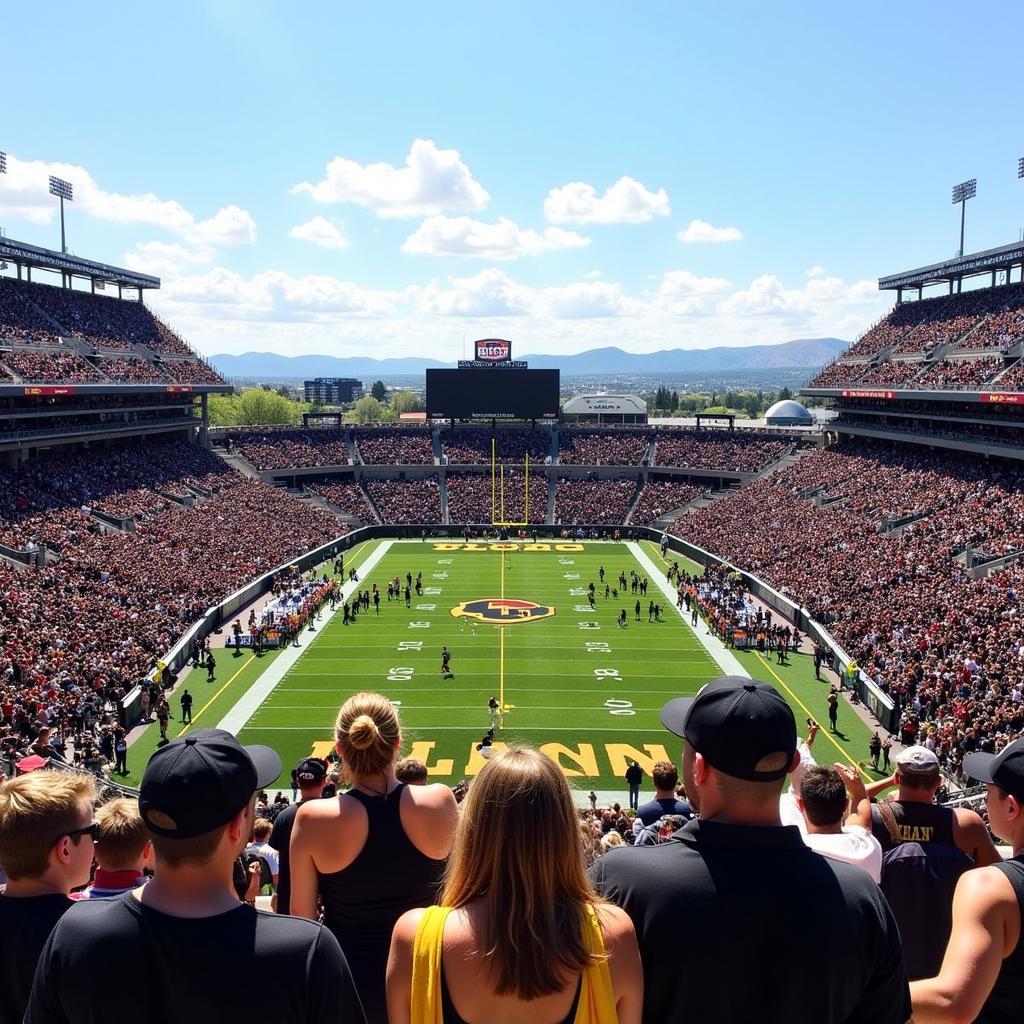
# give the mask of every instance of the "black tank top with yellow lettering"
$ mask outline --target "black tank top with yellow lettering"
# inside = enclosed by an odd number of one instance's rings
[[[956,846],[953,832],[955,813],[951,808],[926,803],[889,801],[900,835],[900,842],[934,843],[947,846]],[[896,845],[876,805],[871,806],[872,832],[882,845],[883,852],[888,852]]]

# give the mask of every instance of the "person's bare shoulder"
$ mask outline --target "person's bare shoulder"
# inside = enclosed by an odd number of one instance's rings
[[[457,806],[453,792],[449,786],[440,783],[421,786],[410,786],[406,787],[412,801],[416,806],[434,809],[447,810]]]
[[[606,948],[610,952],[619,944],[625,941],[635,941],[635,930],[632,920],[624,910],[616,905],[602,902],[595,905],[595,909],[605,942]]]

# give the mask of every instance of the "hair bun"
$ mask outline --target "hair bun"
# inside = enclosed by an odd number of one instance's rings
[[[361,714],[353,722],[349,729],[348,736],[349,743],[357,750],[365,750],[371,747],[378,739],[380,731],[376,721],[370,716],[366,714]]]

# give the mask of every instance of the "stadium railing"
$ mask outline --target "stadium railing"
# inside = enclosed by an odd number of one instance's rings
[[[895,732],[898,722],[893,702],[835,641],[823,626],[808,615],[805,609],[757,577],[713,554],[676,536],[643,526],[590,525],[556,526],[537,524],[526,529],[529,535],[540,540],[563,541],[562,530],[568,530],[571,540],[578,532],[586,539],[615,537],[621,540],[648,540],[658,544],[665,535],[670,549],[702,565],[714,564],[724,566],[742,579],[747,589],[774,611],[790,621],[821,646],[842,669],[860,699],[888,731]],[[173,676],[186,664],[192,640],[201,641],[236,613],[268,590],[277,574],[296,566],[303,572],[367,540],[394,538],[450,538],[460,540],[467,524],[461,524],[456,528],[428,524],[388,525],[367,526],[341,536],[265,573],[208,610],[203,618],[194,623],[160,661]],[[122,701],[122,721],[129,727],[138,720],[141,710],[141,687],[135,687]],[[491,524],[468,524],[468,529],[492,530]]]

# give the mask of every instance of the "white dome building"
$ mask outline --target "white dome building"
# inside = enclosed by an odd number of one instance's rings
[[[814,421],[809,411],[800,403],[794,400],[784,400],[777,402],[768,409],[765,415],[766,424],[772,426],[812,426]]]

